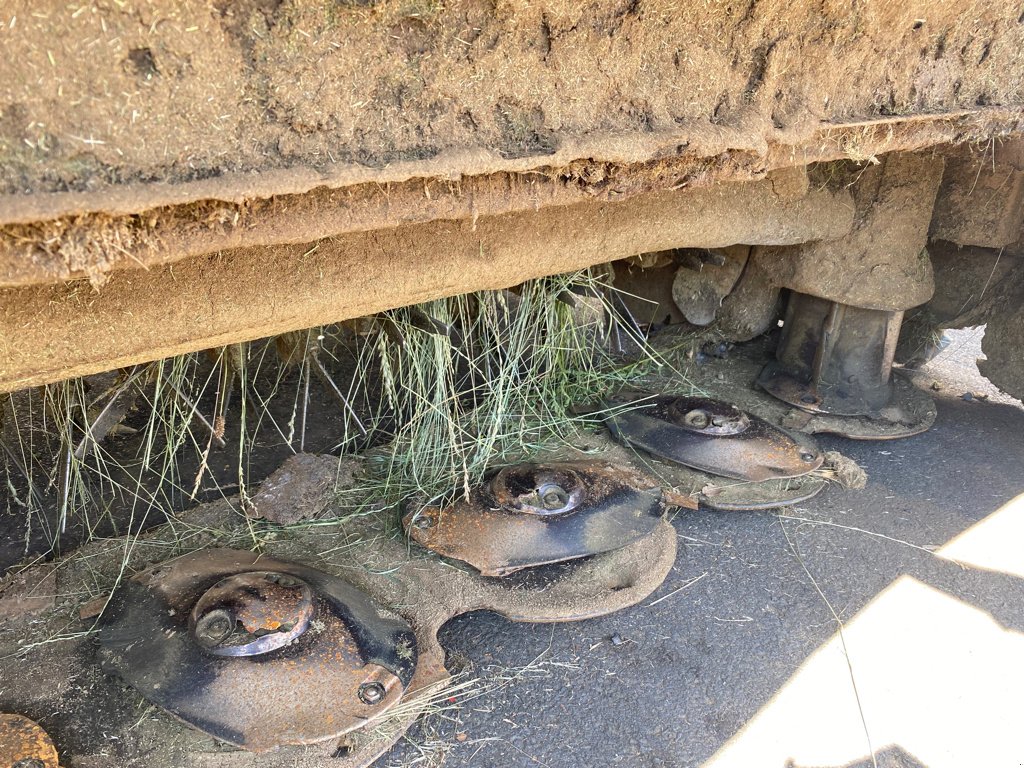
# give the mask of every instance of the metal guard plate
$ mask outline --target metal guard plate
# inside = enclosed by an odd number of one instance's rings
[[[400,700],[412,676],[416,658],[416,639],[408,623],[383,615],[368,596],[340,579],[308,567],[243,551],[215,549],[193,553],[144,571],[117,588],[100,622],[100,655],[105,668],[135,687],[149,701],[215,738],[252,751],[262,751],[286,744],[308,744],[338,737],[378,717]],[[237,632],[256,631],[249,644],[233,645],[223,632],[227,653],[215,653],[218,643],[208,637],[217,622],[214,608],[237,618]],[[260,591],[254,584],[269,574],[275,583]],[[289,632],[282,641],[274,642],[275,631]]]
[[[575,559],[620,548],[654,531],[663,511],[661,490],[652,481],[632,470],[602,462],[567,462],[542,464],[527,464],[507,468],[472,490],[470,497],[446,506],[431,506],[407,512],[402,524],[416,543],[441,555],[466,562],[488,576],[503,576],[525,568]]]
[[[800,476],[816,469],[823,463],[823,453],[809,440],[799,441],[787,432],[730,404],[705,398],[664,395],[637,400],[635,408],[616,412],[606,418],[606,425],[619,441],[659,457],[716,475],[740,480],[759,481]],[[611,405],[627,404],[631,399],[612,400]]]

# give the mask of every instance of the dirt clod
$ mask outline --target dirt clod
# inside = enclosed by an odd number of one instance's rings
[[[837,451],[826,451],[824,466],[834,472],[834,478],[844,489],[861,489],[867,486],[867,473],[854,460],[841,454]]]
[[[289,459],[265,481],[252,499],[247,514],[281,524],[286,524],[319,517],[332,501],[332,490],[338,482],[348,485],[361,468],[361,464],[352,458],[340,460],[336,457],[327,455],[297,454]]]

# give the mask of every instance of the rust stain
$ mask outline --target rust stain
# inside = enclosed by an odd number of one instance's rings
[[[0,766],[4,767],[13,766],[22,761],[24,765],[33,768],[58,768],[58,755],[55,747],[47,732],[29,718],[15,714],[0,714]]]

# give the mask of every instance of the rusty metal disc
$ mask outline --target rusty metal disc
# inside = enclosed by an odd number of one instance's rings
[[[145,698],[189,724],[225,742],[258,752],[289,744],[309,744],[335,738],[377,719],[400,700],[414,672],[417,642],[408,622],[385,614],[367,595],[344,581],[311,568],[242,551],[218,549],[193,553],[140,573],[115,591],[100,624],[100,653],[105,667],[135,687]]]
[[[855,440],[885,441],[904,438],[919,434],[930,428],[936,419],[937,411],[933,398],[925,391],[918,388],[900,372],[894,372],[891,381],[893,394],[889,403],[876,416],[845,416],[805,409],[793,410],[785,415],[783,425],[810,434],[828,433],[840,435]]]
[[[760,418],[745,412],[728,403],[707,398],[664,395],[637,399],[633,408],[614,412],[606,418],[606,423],[617,440],[656,456],[723,477],[751,481],[796,477],[817,469],[823,461],[823,453],[807,438],[800,439]],[[628,404],[633,398],[621,397],[611,404]]]
[[[0,714],[0,768],[58,768],[58,755],[55,747],[47,732],[29,718],[16,714]]]
[[[472,490],[470,497],[445,506],[430,506],[409,511],[402,521],[408,534],[419,544],[442,555],[469,563],[486,576],[503,576],[525,568],[569,560],[616,550],[654,531],[663,512],[661,490],[647,478],[629,469],[601,462],[568,462],[543,464],[525,464],[507,468]]]

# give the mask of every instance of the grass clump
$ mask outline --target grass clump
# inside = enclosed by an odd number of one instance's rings
[[[493,464],[530,455],[566,439],[588,423],[588,417],[574,414],[572,405],[592,401],[638,377],[651,365],[660,365],[640,336],[618,317],[603,277],[588,270],[525,283],[516,291],[480,292],[388,312],[366,353],[375,355],[382,384],[382,406],[399,417],[392,441],[371,453],[384,498],[395,499],[412,494],[432,498],[458,488],[466,492]],[[614,327],[619,334],[626,333],[640,360],[625,364],[610,350],[607,342]]]

